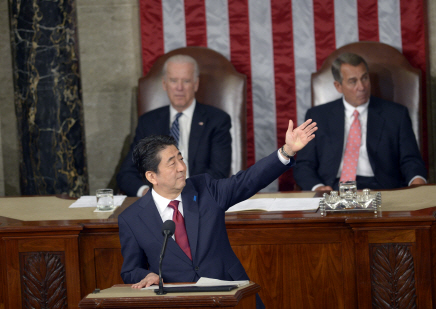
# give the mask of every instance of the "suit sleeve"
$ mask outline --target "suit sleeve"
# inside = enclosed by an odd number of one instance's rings
[[[213,132],[211,135],[210,164],[206,172],[214,178],[216,179],[225,178],[229,177],[230,173],[231,164],[232,156],[232,140],[230,132],[231,124],[231,120],[229,115],[223,112],[222,115],[218,120],[215,125]]]
[[[143,126],[139,120],[134,139],[129,152],[125,158],[117,175],[117,182],[118,186],[126,195],[136,197],[138,189],[145,184],[134,163],[132,157],[134,146],[143,138],[147,136],[146,130]]]
[[[123,263],[121,271],[121,276],[124,283],[128,284],[132,284],[136,283],[140,281],[147,276],[150,272],[148,269],[148,260],[143,251],[140,247],[133,233],[130,228],[129,224],[120,216],[118,219],[119,232],[120,242],[122,246],[121,248],[124,262]]]
[[[316,138],[317,134],[315,132],[315,139],[310,142],[301,150],[297,153],[296,158],[296,164],[294,168],[293,174],[297,184],[304,190],[309,191],[316,185],[324,182],[321,178],[318,173],[319,163],[317,151],[319,151]],[[306,114],[305,120],[311,119],[317,123],[316,116],[312,114],[312,110],[310,108]]]
[[[249,198],[264,188],[295,164],[293,157],[287,165],[285,165],[279,160],[277,150],[275,152],[260,160],[245,171],[241,171],[229,178],[216,180],[209,177],[206,177],[207,186],[210,194],[217,203],[221,207],[225,210],[236,204]]]
[[[400,167],[404,180],[406,186],[410,181],[413,177],[418,176],[425,178],[427,177],[427,171],[423,160],[419,150],[413,130],[408,110],[404,107],[403,114],[401,124],[399,140],[400,142]]]

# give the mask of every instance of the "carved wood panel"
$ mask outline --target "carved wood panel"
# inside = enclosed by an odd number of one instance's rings
[[[370,262],[371,266],[371,280],[372,302],[373,308],[382,308],[391,309],[402,308],[406,309],[417,308],[415,280],[415,266],[410,244],[388,243],[390,244],[371,244],[370,247],[371,258]]]
[[[19,237],[3,237],[5,257],[5,266],[7,286],[5,290],[6,300],[5,308],[9,309],[22,308],[77,308],[80,298],[80,293],[79,289],[80,283],[78,248],[78,235],[61,235],[57,229],[51,232],[57,236],[39,235],[35,231]]]
[[[59,309],[68,307],[65,270],[65,257],[63,252],[26,252],[20,254],[21,264],[21,270],[22,308],[48,308]]]

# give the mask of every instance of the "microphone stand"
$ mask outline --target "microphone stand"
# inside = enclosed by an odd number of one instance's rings
[[[155,294],[159,295],[163,295],[167,293],[163,290],[162,269],[162,263],[166,247],[169,234],[169,231],[164,231],[165,236],[161,253],[160,257],[159,266],[159,291]]]
[[[175,226],[173,221],[172,220],[168,220],[164,223],[163,227],[163,231],[162,232],[164,236],[164,240],[160,256],[159,265],[159,288],[156,292],[157,295],[163,295],[167,293],[163,290],[162,269],[162,263],[167,244],[168,238],[174,234]]]

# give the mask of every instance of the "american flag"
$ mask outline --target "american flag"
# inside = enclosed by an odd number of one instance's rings
[[[336,49],[349,43],[360,41],[379,41],[395,47],[404,54],[411,64],[422,71],[423,83],[423,102],[425,102],[426,53],[425,0],[140,0],[140,12],[143,70],[144,76],[158,57],[172,50],[187,46],[204,46],[219,52],[229,59],[238,71],[247,76],[247,161],[249,165],[269,154],[283,144],[289,118],[300,124],[311,104],[310,75],[319,69],[327,56]],[[270,186],[268,191],[291,190],[293,185],[292,175],[288,173]],[[424,122],[423,133],[426,141],[426,126]]]

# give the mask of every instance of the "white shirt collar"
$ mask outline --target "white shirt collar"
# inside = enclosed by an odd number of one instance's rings
[[[164,211],[168,205],[172,200],[166,198],[160,195],[154,190],[152,188],[152,196],[158,210],[162,218],[162,215]],[[181,193],[179,196],[174,199],[175,200],[179,200],[177,201],[181,202]]]
[[[345,114],[346,118],[350,118],[352,117],[355,110],[359,111],[359,115],[366,114],[368,109],[369,101],[369,100],[365,103],[356,107],[355,107],[346,101],[344,97],[343,98],[343,102],[345,110]]]
[[[187,108],[183,111],[182,110],[183,116],[189,117],[187,118],[192,119],[196,104],[196,100],[194,97],[193,103]],[[178,112],[170,103],[170,126],[175,119],[175,118]]]

